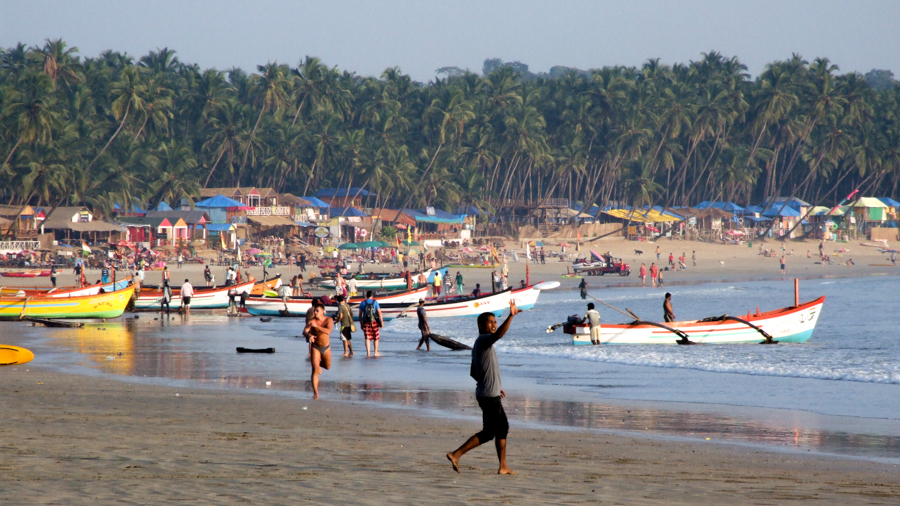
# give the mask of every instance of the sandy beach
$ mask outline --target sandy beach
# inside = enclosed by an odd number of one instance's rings
[[[463,504],[475,502],[523,504],[721,504],[728,501],[744,504],[895,504],[900,496],[900,476],[896,466],[855,460],[761,451],[757,448],[575,431],[552,431],[517,428],[514,414],[509,442],[509,461],[517,476],[497,477],[493,447],[480,447],[462,459],[462,474],[454,473],[443,455],[480,428],[476,419],[452,420],[429,417],[413,411],[212,390],[141,385],[97,377],[77,376],[19,365],[0,371],[0,471],[0,502],[7,504],[153,504],[177,502],[196,504],[285,504],[308,503],[395,504]]]
[[[462,474],[455,474],[443,456],[481,428],[475,401],[459,417],[369,402],[364,404],[196,386],[178,388],[105,374],[84,376],[56,371],[36,363],[0,369],[0,502],[7,504],[144,504],[178,502],[209,504],[318,502],[364,504],[459,504],[475,502],[526,504],[719,504],[728,501],[744,504],[896,504],[900,495],[898,466],[866,460],[771,450],[754,446],[652,435],[572,429],[525,428],[512,412],[508,460],[517,477],[495,476],[497,461],[491,444],[471,452],[462,460]],[[899,272],[876,249],[853,244],[826,243],[826,253],[843,247],[852,250],[835,260],[854,258],[855,266],[815,264],[818,242],[788,243],[787,274],[780,274],[779,257],[762,257],[754,247],[663,240],[659,244],[664,264],[670,252],[688,254],[688,270],[665,273],[668,286],[724,281],[771,280],[802,278],[885,276]],[[593,291],[640,284],[636,268],[655,261],[655,243],[602,240],[586,248],[623,257],[635,271],[629,276],[587,277]],[[574,290],[580,279],[562,277],[569,264],[548,258],[546,264],[528,264],[532,281],[557,280]],[[490,287],[490,269],[462,269],[468,287]],[[185,276],[202,285],[202,265],[189,265],[179,270],[172,265],[172,279],[179,283]],[[523,259],[510,265],[510,282],[515,284],[526,275]],[[160,272],[148,272],[147,283],[157,282]],[[71,271],[60,277],[60,284],[72,283]],[[697,251],[697,267],[691,266],[691,251]],[[269,269],[289,277],[297,271]],[[47,278],[36,278],[31,284],[49,284]],[[780,248],[780,243],[770,240],[765,247]],[[262,269],[253,268],[251,274],[260,278]],[[390,267],[368,266],[369,271]]]

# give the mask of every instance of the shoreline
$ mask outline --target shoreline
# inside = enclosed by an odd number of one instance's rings
[[[461,475],[452,472],[443,455],[481,427],[476,419],[423,416],[411,410],[289,398],[245,392],[150,385],[48,371],[40,367],[17,366],[11,371],[5,367],[0,380],[8,394],[0,397],[3,468],[1,497],[13,504],[21,497],[28,503],[110,504],[151,493],[154,501],[185,500],[204,503],[265,502],[295,502],[287,497],[372,504],[392,503],[413,504],[425,496],[437,503],[479,500],[532,504],[600,502],[714,504],[739,497],[752,504],[814,499],[843,504],[892,504],[900,495],[898,466],[832,456],[761,450],[756,447],[583,430],[554,431],[522,425],[513,411],[508,458],[518,477],[496,477],[496,458],[491,447],[481,447],[463,458]]]

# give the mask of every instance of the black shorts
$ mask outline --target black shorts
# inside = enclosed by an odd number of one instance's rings
[[[486,397],[476,396],[477,401],[483,413],[483,429],[477,435],[480,445],[495,438],[500,439],[506,439],[508,434],[509,428],[508,420],[501,402],[501,397]]]
[[[352,331],[351,327],[342,327],[341,329],[341,333],[342,339],[348,341],[352,340]]]
[[[189,306],[191,301],[191,297],[182,297],[183,305],[188,306]]]

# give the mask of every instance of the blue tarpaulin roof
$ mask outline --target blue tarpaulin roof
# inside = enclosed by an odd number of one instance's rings
[[[307,196],[303,197],[299,197],[309,202],[313,207],[326,208],[331,207],[329,204],[315,197],[311,196]]]
[[[316,193],[316,197],[323,197],[327,198],[336,197],[354,197],[358,196],[360,197],[373,196],[377,195],[357,187],[351,187],[349,188],[325,189],[320,190]]]
[[[147,210],[134,205],[131,206],[131,211],[125,211],[137,214],[146,214]],[[114,210],[120,211],[124,209],[123,208],[119,203],[115,203],[114,206]]]
[[[877,198],[886,205],[890,207],[900,207],[900,203],[893,199],[888,197],[880,197],[882,198]]]
[[[792,217],[800,217],[801,213],[796,209],[788,205],[784,205],[779,203],[780,204],[775,204],[771,207],[765,210],[761,214],[764,216],[771,216]]]
[[[460,224],[464,223],[466,215],[457,215],[438,209],[434,209],[434,215],[428,215],[425,211],[413,209],[404,209],[403,213],[413,217],[418,222],[446,224]]]
[[[216,208],[223,208],[246,207],[243,203],[240,202],[220,194],[214,197],[202,201],[195,204],[195,207]]]
[[[474,216],[483,215],[487,215],[488,213],[472,205],[466,206],[459,206],[456,211],[456,215],[470,215]]]
[[[170,211],[174,210],[164,201],[161,201],[158,205],[156,209],[156,211]]]
[[[368,217],[368,215],[360,210],[356,208],[352,207],[329,207],[329,216],[332,218],[343,216],[344,217]]]
[[[725,211],[735,213],[746,209],[732,202],[710,201],[704,201],[693,207],[696,209],[706,209],[710,207],[720,209]]]
[[[231,230],[230,229],[234,226],[231,224],[207,224],[206,227],[207,231],[212,232],[218,232]]]

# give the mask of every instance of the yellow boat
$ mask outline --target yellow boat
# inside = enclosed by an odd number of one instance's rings
[[[43,318],[47,319],[68,318],[115,318],[121,316],[132,297],[134,292],[134,285],[130,285],[123,289],[111,292],[85,296],[61,298],[33,297],[26,297],[0,298],[0,319]]]

